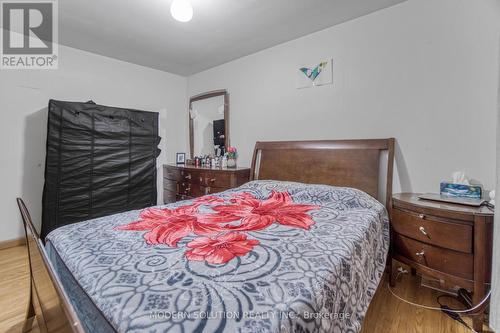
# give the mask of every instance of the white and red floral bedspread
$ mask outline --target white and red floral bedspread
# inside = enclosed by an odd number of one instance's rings
[[[387,214],[382,204],[363,192],[348,188],[270,181],[253,181],[233,190],[189,201],[119,214],[62,227],[49,234],[48,239],[78,283],[109,322],[119,332],[355,332],[360,330],[363,318],[383,272],[389,243]]]

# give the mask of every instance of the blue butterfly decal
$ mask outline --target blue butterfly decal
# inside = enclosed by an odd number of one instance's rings
[[[327,66],[328,62],[322,62],[312,70],[309,68],[305,68],[307,67],[300,68],[300,71],[304,73],[307,77],[313,81],[319,76],[323,69]]]

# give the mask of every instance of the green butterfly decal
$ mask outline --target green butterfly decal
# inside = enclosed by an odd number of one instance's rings
[[[326,66],[327,66],[328,62],[322,62],[312,70],[309,68],[305,68],[307,67],[300,68],[300,71],[304,73],[307,77],[313,81],[315,81],[315,80]]]

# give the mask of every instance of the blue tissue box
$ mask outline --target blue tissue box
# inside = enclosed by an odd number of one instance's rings
[[[447,182],[441,182],[440,187],[440,194],[444,196],[453,197],[461,197],[478,199],[482,199],[482,187],[479,185],[469,185],[455,184]]]

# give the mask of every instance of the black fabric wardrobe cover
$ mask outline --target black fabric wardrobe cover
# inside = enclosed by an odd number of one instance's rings
[[[160,152],[158,146],[160,139],[158,135],[158,113],[125,109],[98,105],[92,102],[82,103],[50,100],[48,115],[47,148],[43,197],[42,239],[51,231],[61,226],[111,214],[156,205],[157,201],[156,176],[156,159]]]

